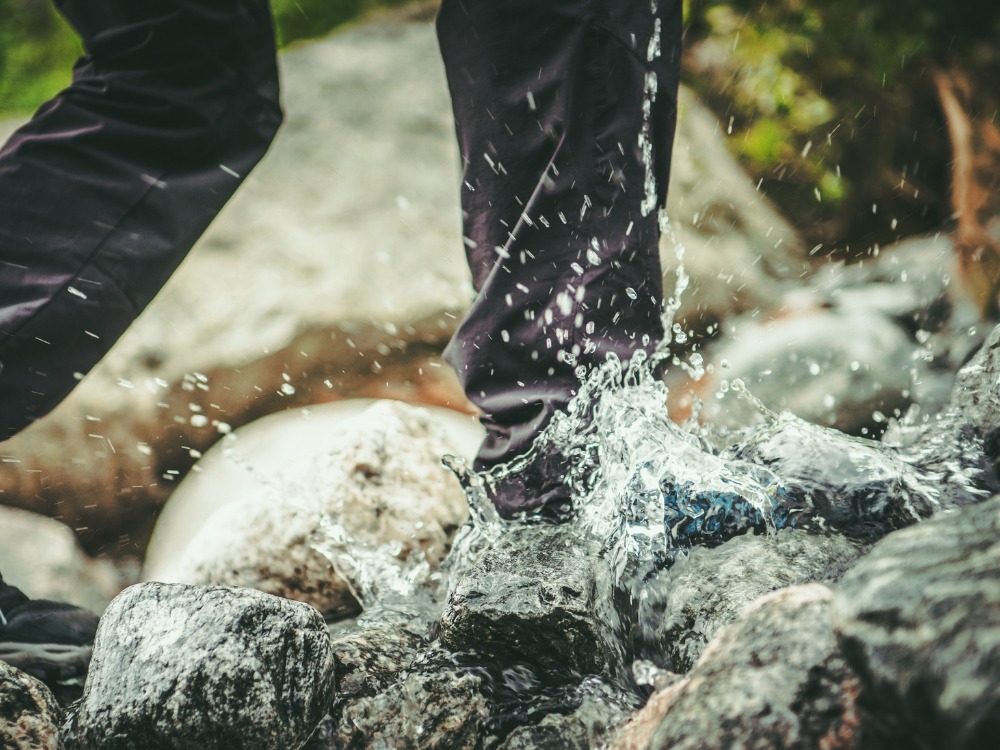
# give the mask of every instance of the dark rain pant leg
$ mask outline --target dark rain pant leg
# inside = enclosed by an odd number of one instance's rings
[[[575,368],[599,366],[611,352],[626,362],[638,350],[651,351],[662,337],[662,279],[658,253],[658,210],[665,202],[676,113],[681,21],[680,0],[443,0],[437,28],[451,91],[463,166],[462,203],[467,254],[478,296],[446,352],[470,399],[482,409],[487,433],[475,467],[485,470],[525,452],[554,413],[567,405],[580,383]],[[505,514],[555,500],[565,489],[549,478],[520,475],[498,490],[494,501]]]
[[[56,0],[56,5],[82,37],[87,55],[77,63],[71,85],[47,104],[0,149],[0,441],[52,409],[99,360],[149,302],[268,147],[281,121],[273,32],[268,0]]]

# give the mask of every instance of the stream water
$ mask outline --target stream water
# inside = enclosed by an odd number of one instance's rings
[[[889,446],[808,423],[788,413],[775,414],[756,401],[738,380],[725,385],[739,397],[751,399],[765,418],[763,424],[733,433],[699,426],[696,414],[686,425],[675,424],[666,413],[667,388],[655,372],[665,362],[686,368],[695,378],[706,373],[700,353],[689,349],[682,359],[671,354],[671,346],[688,343],[673,319],[688,281],[681,262],[674,292],[665,310],[667,338],[653,358],[639,357],[626,364],[611,358],[595,372],[583,373],[581,389],[565,414],[557,414],[529,454],[484,476],[474,473],[460,459],[450,456],[443,459],[464,485],[471,518],[458,535],[444,567],[436,569],[415,555],[402,562],[394,548],[368,549],[352,542],[333,518],[323,517],[313,544],[351,585],[364,610],[356,627],[402,627],[430,641],[450,590],[504,532],[521,524],[537,523],[539,519],[502,520],[489,499],[489,484],[507,474],[521,472],[533,461],[560,456],[575,509],[563,522],[582,550],[598,546],[613,575],[616,589],[617,628],[626,657],[623,673],[594,676],[542,674],[528,665],[498,667],[457,654],[453,663],[482,677],[493,702],[493,719],[498,733],[553,710],[564,711],[612,700],[638,707],[649,690],[669,678],[648,648],[652,634],[635,628],[632,616],[642,599],[663,594],[649,588],[664,585],[654,574],[697,545],[714,546],[743,533],[769,534],[789,526],[813,533],[839,532],[864,544],[942,510],[983,499],[989,494],[981,485],[981,445],[955,442],[949,415],[922,427],[906,446]],[[413,715],[415,731],[422,717]]]

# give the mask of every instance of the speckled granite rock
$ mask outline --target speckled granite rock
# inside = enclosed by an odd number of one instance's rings
[[[0,661],[0,746],[5,750],[56,750],[58,743],[61,711],[54,696],[44,684],[32,677]]]
[[[303,750],[353,750],[409,748],[424,750],[474,750],[479,747],[490,714],[488,702],[483,692],[483,678],[477,671],[460,667],[443,651],[431,650],[412,663],[383,689],[373,694],[349,700],[336,711],[337,716],[328,718]]]
[[[847,658],[862,676],[877,711],[893,716],[912,738],[913,746],[950,750],[995,747],[1000,733],[1000,497],[983,504],[965,508],[889,536],[841,580],[834,608],[836,630]]]
[[[333,698],[334,660],[327,626],[314,608],[247,589],[156,584],[143,584],[127,589],[108,606],[98,632],[92,664],[82,700],[71,713],[63,729],[66,750],[272,750],[300,747],[317,725]]]

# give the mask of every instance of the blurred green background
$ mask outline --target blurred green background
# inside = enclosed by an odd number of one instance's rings
[[[721,118],[731,150],[809,242],[848,256],[902,236],[946,227],[954,214],[950,201],[952,154],[947,122],[940,104],[940,75],[967,94],[963,99],[970,122],[997,123],[1000,94],[1000,2],[915,0],[684,0],[687,20],[683,78]],[[28,113],[67,82],[71,65],[80,52],[77,40],[52,9],[50,0],[0,0],[0,116]],[[381,7],[414,4],[413,0],[272,0],[281,45],[317,36]]]

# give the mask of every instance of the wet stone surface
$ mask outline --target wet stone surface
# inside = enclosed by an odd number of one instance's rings
[[[788,749],[891,747],[859,704],[860,682],[839,652],[830,619],[832,592],[822,585],[813,584],[777,591],[761,600],[739,620],[723,630],[706,650],[688,677],[655,696],[617,736],[611,746],[617,750],[645,748],[682,750],[741,747],[763,750]]]
[[[483,675],[456,665],[449,653],[431,649],[412,662],[383,688],[370,694],[361,694],[336,706],[332,714],[326,718],[303,750],[422,748],[448,750],[475,750],[485,732],[490,710],[483,688]]]
[[[846,656],[862,677],[877,710],[896,719],[900,727],[924,747],[957,750],[993,747],[1000,734],[1000,507],[1000,497],[985,503],[944,515],[886,538],[841,580],[834,608],[836,631]]]
[[[81,702],[71,712],[62,730],[66,750],[268,750],[297,747],[305,741],[325,712],[333,696],[334,661],[326,626],[316,609],[248,589],[156,584],[143,584],[129,588],[109,605],[98,631],[92,664]]]
[[[442,644],[455,651],[473,652],[498,664],[525,662],[549,671],[572,671],[582,675],[612,672],[621,662],[621,647],[615,635],[617,616],[613,609],[614,589],[608,563],[568,527],[542,525],[508,529],[471,572],[458,582],[442,616],[440,634]]]
[[[788,528],[772,536],[744,535],[713,549],[697,548],[654,577],[644,588],[646,595],[640,601],[639,632],[647,642],[642,644],[649,657],[668,670],[679,673],[689,671],[708,643],[718,631],[738,618],[762,596],[779,588],[814,581],[833,581],[860,553],[859,546],[838,535],[814,535]]]
[[[55,750],[58,744],[61,710],[55,698],[46,686],[36,679],[0,661],[0,746],[5,750]]]

